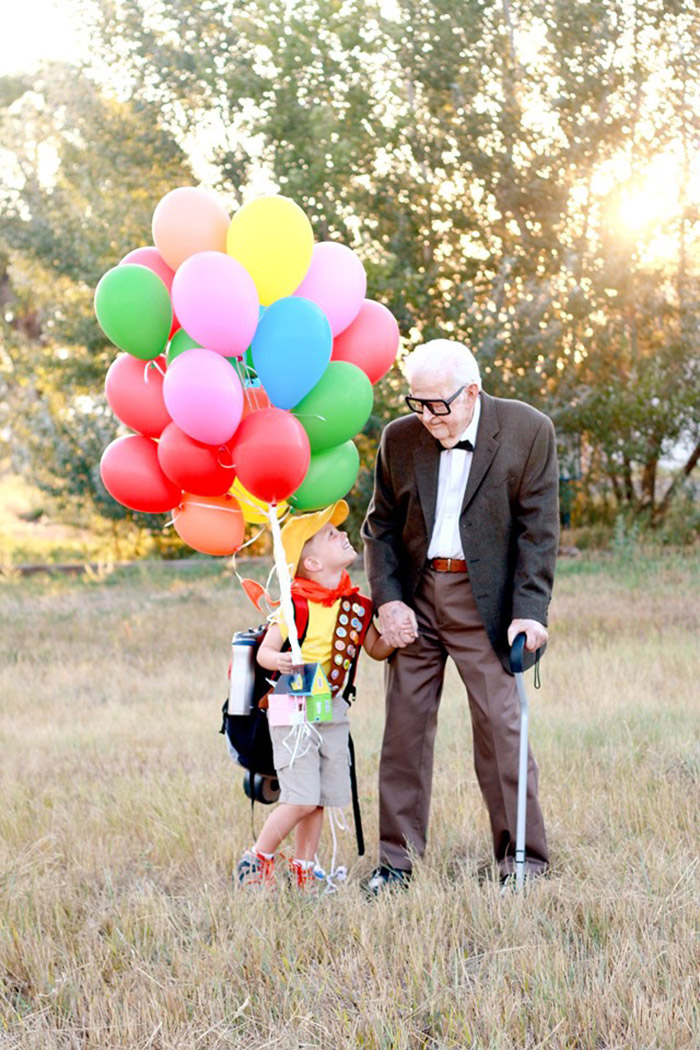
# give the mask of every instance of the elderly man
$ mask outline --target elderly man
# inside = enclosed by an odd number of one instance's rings
[[[490,818],[495,856],[502,882],[514,872],[518,770],[519,708],[515,683],[508,666],[509,648],[516,635],[524,631],[530,666],[536,649],[544,645],[558,539],[558,475],[553,424],[544,414],[521,402],[491,397],[482,391],[478,366],[471,352],[460,343],[437,339],[418,348],[404,363],[411,392],[406,400],[412,414],[391,422],[384,430],[377,458],[374,492],[363,527],[368,577],[383,637],[397,649],[386,670],[386,721],[380,764],[380,862],[367,886],[374,894],[393,884],[407,885],[414,856],[423,856],[427,838],[435,736],[446,661],[451,656],[466,687],[471,713],[476,774]],[[537,768],[530,753],[526,837],[526,871],[530,876],[546,872],[549,862],[544,824],[537,796]]]

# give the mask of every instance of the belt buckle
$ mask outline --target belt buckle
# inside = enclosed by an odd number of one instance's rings
[[[446,558],[447,564],[447,572],[452,572],[452,563],[453,559],[450,557]]]

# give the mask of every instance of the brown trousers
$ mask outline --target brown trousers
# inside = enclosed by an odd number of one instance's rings
[[[520,710],[515,682],[496,657],[477,610],[467,574],[424,572],[414,602],[419,631],[419,639],[393,655],[386,667],[386,718],[379,774],[380,814],[380,863],[409,871],[414,853],[421,857],[425,851],[430,807],[435,735],[447,656],[452,657],[467,690],[472,722],[475,771],[490,818],[496,860],[503,875],[514,870],[516,826]],[[530,872],[541,871],[549,865],[544,824],[537,796],[537,766],[529,753],[526,840],[526,867]]]

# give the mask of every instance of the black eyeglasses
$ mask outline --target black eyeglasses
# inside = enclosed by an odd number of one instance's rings
[[[405,396],[405,401],[410,410],[421,415],[426,407],[430,413],[436,416],[440,416],[447,415],[451,413],[450,405],[461,393],[466,388],[463,384],[449,399],[423,399],[410,396]]]

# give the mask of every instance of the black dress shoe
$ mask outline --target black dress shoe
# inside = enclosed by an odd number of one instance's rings
[[[394,868],[384,865],[379,865],[374,871],[363,887],[366,893],[372,897],[377,897],[387,890],[396,889],[407,889],[413,872]]]

